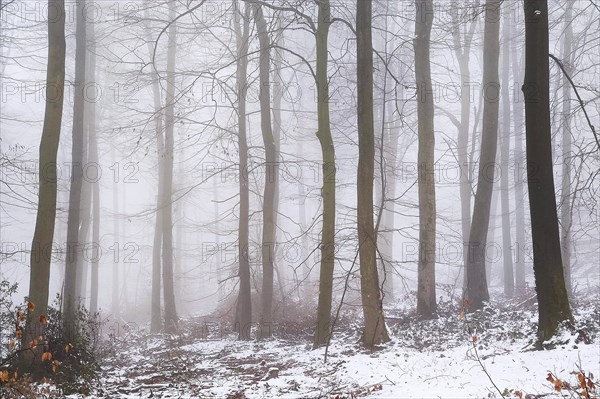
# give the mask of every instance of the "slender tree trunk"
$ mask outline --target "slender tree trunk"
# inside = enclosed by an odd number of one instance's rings
[[[80,248],[78,240],[80,224],[80,208],[82,184],[83,145],[85,90],[85,68],[87,45],[86,39],[85,0],[81,0],[76,3],[77,14],[76,23],[76,51],[74,93],[73,123],[72,136],[72,160],[67,235],[67,250],[65,272],[64,299],[64,320],[66,326],[73,326],[77,318],[76,314],[78,305],[77,290],[77,265]]]
[[[277,148],[275,143],[271,121],[270,80],[270,45],[266,22],[264,18],[261,6],[255,6],[255,18],[260,48],[260,56],[259,67],[261,127],[266,160],[265,165],[266,171],[263,204],[262,256],[263,277],[261,311],[259,331],[259,339],[267,338],[272,336],[272,321],[274,258],[275,225],[274,212],[275,193],[277,184],[276,166],[277,162]]]
[[[99,263],[101,255],[100,244],[100,189],[99,184],[100,175],[96,176],[87,176],[90,180],[92,195],[92,250],[89,254],[91,258],[90,306],[90,313],[94,316],[98,311],[99,271]],[[100,173],[99,157],[98,152],[98,142],[96,120],[96,97],[89,102],[88,107],[88,122],[89,160],[90,164],[95,166],[90,170],[94,170]],[[88,63],[88,75],[90,81],[96,82],[96,53],[94,24],[91,21],[88,25],[89,29],[90,45]]]
[[[523,74],[523,66],[517,55],[518,42],[513,38],[511,49],[513,79],[515,83],[515,87],[513,90],[513,97],[517,97],[513,102],[514,127],[515,135],[515,148],[514,152],[515,166],[515,188],[514,192],[515,202],[515,220],[519,221],[515,227],[515,243],[514,247],[515,255],[515,284],[517,293],[524,293],[525,287],[525,253],[524,249],[526,244],[525,225],[526,221],[524,208],[525,194],[524,189],[525,169],[525,158],[523,148],[524,105],[516,87],[521,87]]]
[[[273,134],[275,146],[276,158],[276,162],[274,166],[275,186],[275,195],[273,207],[273,222],[274,226],[273,239],[273,250],[275,254],[274,263],[274,269],[276,269],[280,292],[283,301],[288,297],[284,290],[285,284],[287,280],[287,268],[282,264],[277,262],[278,258],[277,237],[277,227],[278,221],[280,200],[279,183],[280,168],[279,165],[282,161],[281,154],[281,140],[282,128],[281,105],[283,97],[283,93],[284,83],[281,76],[283,63],[283,55],[281,49],[275,47],[273,59],[273,105],[272,109],[273,127]],[[279,31],[277,35],[276,46],[285,47],[283,36],[284,32],[281,16],[276,16],[276,29]]]
[[[48,11],[57,11],[57,14],[50,14],[48,20],[48,52],[44,122],[39,150],[39,185],[37,215],[30,256],[30,276],[28,300],[35,305],[35,310],[29,314],[27,330],[23,337],[25,345],[42,332],[42,326],[39,322],[39,315],[46,315],[48,305],[51,253],[56,219],[57,175],[56,163],[62,119],[64,92],[65,66],[65,16],[63,0],[48,0]]]
[[[495,0],[487,0],[485,7],[484,48],[483,86],[484,90],[483,128],[479,166],[478,182],[469,240],[469,249],[467,255],[467,290],[466,294],[469,304],[469,309],[481,309],[489,299],[485,269],[485,253],[489,223],[491,199],[495,177],[495,164],[498,134],[499,84],[498,74],[500,10],[501,1]]]
[[[163,207],[162,224],[163,235],[162,262],[163,293],[165,306],[164,313],[164,327],[167,332],[172,332],[176,329],[177,317],[174,287],[173,264],[173,242],[172,203],[173,181],[174,147],[174,133],[175,117],[174,112],[175,90],[176,37],[176,22],[169,25],[168,34],[167,72],[166,87],[165,124],[165,161],[163,178],[164,184],[162,209]],[[171,22],[176,18],[175,2],[169,2],[169,15]]]
[[[302,281],[303,289],[299,286],[298,292],[299,300],[306,298],[313,298],[315,295],[315,286],[314,279],[311,273],[312,266],[309,257],[309,246],[307,230],[306,203],[306,195],[304,179],[304,174],[301,174],[299,179],[298,190],[299,205],[298,210],[298,221],[300,229],[301,239],[301,261],[303,262],[302,273]],[[304,157],[304,150],[302,140],[298,140],[298,157],[303,160]]]
[[[493,269],[498,260],[496,252],[490,252],[496,250],[496,226],[498,218],[499,187],[497,182],[496,182],[493,189],[490,208],[490,219],[488,229],[488,238],[486,244],[485,260],[486,270],[486,279],[488,291],[492,284],[492,279],[495,268]],[[498,159],[496,159],[496,163],[499,164]]]
[[[114,216],[113,221],[113,243],[112,247],[113,255],[112,282],[112,296],[111,313],[115,319],[119,319],[120,311],[119,285],[120,259],[121,239],[119,229],[119,189],[119,178],[117,174],[113,176],[113,212]],[[117,169],[118,173],[119,164],[117,162],[115,146],[111,148],[112,167]]]
[[[330,125],[329,93],[328,60],[328,40],[331,17],[329,0],[325,0],[318,3],[318,23],[316,35],[316,72],[318,128],[317,135],[321,148],[323,162],[322,166],[323,176],[322,192],[323,204],[323,219],[320,248],[321,252],[320,263],[319,293],[317,311],[317,324],[314,339],[314,348],[327,344],[331,331],[331,313],[335,249],[335,220],[336,172],[335,149],[333,142]]]
[[[572,318],[564,277],[561,253],[553,173],[553,166],[549,101],[549,74],[548,11],[547,0],[529,0],[524,3],[526,45],[525,76],[523,90],[525,101],[527,171],[532,231],[534,270],[539,311],[538,338],[542,342],[552,337],[561,322]]]
[[[460,171],[459,182],[459,190],[461,206],[461,229],[463,245],[463,254],[467,254],[468,250],[468,243],[471,224],[471,212],[472,184],[469,172],[469,134],[471,106],[471,90],[470,59],[471,45],[477,21],[473,21],[462,39],[460,32],[461,23],[458,19],[458,11],[460,8],[457,2],[453,1],[451,9],[457,11],[452,14],[454,27],[452,32],[455,55],[458,61],[461,86],[460,123],[458,131],[457,144],[457,157]],[[466,286],[466,270],[463,270],[465,286]]]
[[[510,85],[509,81],[510,77],[510,53],[509,44],[511,31],[510,16],[510,8],[506,7],[504,11],[503,20],[502,67],[502,86],[501,90],[502,104],[502,133],[500,138],[501,144],[501,166],[500,170],[501,174],[500,189],[502,221],[502,250],[503,268],[504,294],[509,298],[513,296],[515,287],[513,266],[511,224],[511,215],[509,197],[509,173],[510,142],[511,128]]]
[[[373,73],[372,22],[372,0],[357,1],[356,25],[357,37],[357,110],[359,149],[357,189],[358,234],[362,305],[365,324],[362,339],[363,344],[369,348],[389,340],[384,317],[376,260],[376,239],[374,226],[373,213],[374,149]]]
[[[151,300],[151,324],[150,329],[151,333],[157,333],[162,329],[161,296],[161,253],[163,236],[162,221],[164,210],[162,206],[162,197],[164,192],[164,188],[165,148],[163,133],[163,116],[161,94],[159,83],[159,76],[153,67],[151,76],[152,82],[155,133],[156,139],[158,174],[158,186],[156,204],[156,210],[152,254],[152,277]],[[153,42],[148,25],[146,28],[146,37],[149,55],[153,54]],[[149,19],[147,11],[149,7],[145,7],[145,18]]]
[[[414,43],[416,80],[417,86],[418,140],[419,145],[418,154],[419,224],[419,252],[417,298],[417,313],[421,316],[429,318],[435,316],[436,310],[435,266],[436,216],[434,161],[435,138],[434,133],[434,111],[430,64],[430,34],[433,21],[433,2],[429,0],[416,0],[416,8],[415,36]]]
[[[236,316],[236,326],[239,340],[251,340],[251,334],[252,312],[249,252],[249,187],[248,152],[246,118],[246,100],[248,85],[247,78],[249,35],[249,28],[251,7],[245,4],[244,13],[236,13],[234,20],[236,34],[237,54],[237,69],[236,73],[238,101],[238,131],[239,167],[240,214],[238,224],[238,250],[240,287],[238,296]],[[238,1],[234,0],[234,9],[238,10]],[[240,18],[244,21],[240,25]]]
[[[570,126],[571,122],[571,98],[570,87],[566,77],[563,76],[562,85],[562,160],[561,201],[560,203],[561,217],[561,246],[566,288],[569,296],[572,296],[571,259],[571,249],[572,245],[571,230],[572,224],[571,191],[572,147],[571,132]],[[572,51],[573,30],[572,25],[573,20],[572,15],[573,2],[566,2],[565,5],[563,53],[563,63],[569,74],[572,70],[572,62],[573,58]]]
[[[76,268],[78,270],[76,284],[76,296],[79,303],[84,304],[87,291],[88,269],[88,253],[86,253],[87,244],[89,243],[89,232],[92,220],[91,219],[92,197],[91,184],[86,175],[82,175],[81,197],[80,204],[80,226],[78,236],[79,251]],[[88,165],[90,161],[89,156],[89,104],[86,99],[84,114],[83,147],[82,164],[84,166]],[[81,171],[87,170],[82,167]]]

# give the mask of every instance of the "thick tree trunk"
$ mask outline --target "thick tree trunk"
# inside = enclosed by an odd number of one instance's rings
[[[502,248],[503,270],[504,294],[509,298],[513,296],[515,286],[514,281],[512,246],[511,224],[509,194],[509,167],[511,126],[510,85],[509,43],[511,34],[510,13],[510,8],[505,8],[503,18],[502,69],[502,86],[501,90],[502,102],[502,133],[500,138],[501,144],[501,154],[500,169],[501,173],[500,188],[502,223]]]
[[[365,347],[372,348],[376,345],[389,340],[384,317],[376,260],[376,241],[373,216],[374,145],[373,77],[373,54],[371,22],[372,18],[372,0],[362,0],[357,3],[356,23],[357,39],[357,106],[359,149],[357,190],[358,233],[362,304],[365,324],[362,339]]]
[[[272,336],[272,322],[274,258],[275,223],[274,210],[275,195],[278,177],[276,172],[277,156],[277,150],[273,134],[271,119],[270,80],[270,44],[266,23],[261,6],[255,6],[255,19],[260,48],[260,54],[259,67],[261,128],[265,153],[265,182],[263,202],[262,254],[263,278],[260,321],[258,339],[264,339]]]
[[[251,296],[251,278],[249,256],[249,188],[248,151],[246,117],[246,104],[248,85],[247,78],[249,35],[249,28],[251,7],[246,5],[243,13],[236,13],[234,20],[235,24],[237,51],[237,69],[236,73],[238,101],[238,131],[239,167],[240,214],[238,224],[238,249],[240,286],[239,290],[236,313],[236,326],[239,340],[251,340],[252,307]],[[239,3],[234,0],[234,9],[238,10]],[[240,27],[240,17],[243,21]]]
[[[39,185],[37,214],[30,258],[30,276],[28,300],[35,305],[34,311],[29,314],[27,330],[23,337],[25,344],[40,335],[42,326],[39,322],[39,316],[47,314],[51,257],[51,249],[53,241],[56,216],[57,184],[57,173],[56,164],[62,118],[64,91],[65,67],[65,16],[63,0],[48,0],[48,10],[55,10],[59,13],[48,17],[48,53],[44,120],[39,151]]]
[[[481,309],[489,299],[485,269],[485,253],[489,223],[491,199],[495,177],[495,162],[497,147],[499,95],[498,61],[499,55],[499,21],[501,0],[487,0],[485,8],[484,51],[483,85],[484,91],[483,128],[477,190],[475,197],[474,208],[468,246],[469,247],[466,258],[467,270],[467,289],[466,295],[470,310]]]
[[[319,291],[317,313],[317,322],[314,339],[314,348],[327,344],[331,331],[331,312],[335,249],[334,245],[335,227],[335,217],[336,173],[335,152],[330,125],[329,92],[329,80],[327,68],[328,64],[328,39],[331,20],[330,5],[328,0],[319,2],[318,21],[316,36],[316,52],[317,56],[316,65],[317,103],[318,126],[317,137],[320,143],[323,162],[322,166],[323,178],[322,190],[323,208],[323,219],[320,248],[321,252],[320,265]]]
[[[417,95],[418,130],[418,167],[419,217],[419,252],[417,298],[417,312],[420,316],[429,318],[435,316],[436,310],[435,266],[436,216],[434,161],[435,138],[434,133],[434,111],[430,64],[430,34],[433,21],[433,2],[429,0],[416,0],[416,8],[415,37],[414,42]]]
[[[169,25],[168,34],[167,72],[166,87],[165,124],[165,143],[163,179],[164,185],[162,206],[163,210],[162,221],[163,238],[162,257],[162,268],[164,307],[164,331],[171,332],[175,330],[178,319],[176,309],[174,286],[173,265],[173,242],[172,203],[173,181],[174,147],[174,133],[175,117],[174,112],[175,90],[176,37],[176,22]],[[169,15],[171,22],[176,18],[175,2],[169,2]]]
[[[76,10],[76,51],[74,93],[73,123],[72,132],[72,161],[67,233],[67,247],[64,290],[64,320],[66,326],[73,326],[77,318],[76,314],[78,306],[77,279],[77,264],[79,256],[80,246],[78,241],[80,224],[80,208],[82,185],[83,147],[85,88],[85,68],[87,45],[86,39],[85,0],[77,1]]]
[[[526,46],[525,75],[523,90],[525,102],[527,171],[532,231],[534,272],[539,311],[538,338],[542,342],[552,337],[561,322],[572,318],[564,277],[561,253],[554,183],[549,100],[549,74],[548,11],[547,0],[529,0],[524,3]]]
[[[562,165],[561,198],[560,206],[561,212],[561,246],[566,288],[569,296],[572,296],[571,259],[571,248],[572,244],[571,233],[572,222],[571,193],[572,149],[571,131],[570,127],[571,121],[571,88],[566,77],[563,75],[562,82]],[[573,57],[572,52],[572,42],[573,38],[572,17],[573,2],[565,2],[566,9],[564,19],[563,64],[568,73],[571,73]]]

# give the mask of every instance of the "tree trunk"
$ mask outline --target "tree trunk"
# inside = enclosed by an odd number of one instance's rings
[[[452,9],[457,12],[452,13],[454,29],[452,33],[455,54],[459,64],[461,86],[460,123],[458,131],[457,144],[457,157],[460,174],[459,179],[459,190],[461,206],[461,228],[463,247],[463,256],[468,253],[468,243],[471,224],[471,210],[472,188],[469,170],[469,135],[471,104],[471,91],[470,60],[471,44],[477,22],[476,19],[472,21],[468,32],[465,32],[463,40],[461,40],[460,28],[461,24],[459,20],[457,10],[461,9],[455,0],[452,4]],[[464,270],[464,279],[466,287],[466,270]]]
[[[317,311],[317,322],[314,339],[314,348],[327,344],[331,331],[331,313],[335,249],[335,221],[336,171],[335,152],[330,125],[328,61],[328,40],[331,17],[329,0],[325,0],[318,3],[318,23],[316,35],[316,73],[318,126],[317,137],[320,143],[323,162],[322,166],[323,178],[322,190],[323,208],[323,218],[320,248],[321,252],[320,261],[319,293]]]
[[[159,83],[159,77],[156,69],[152,68],[151,77],[152,81],[155,133],[156,139],[158,174],[158,178],[155,221],[152,254],[152,276],[151,299],[151,320],[150,333],[157,333],[162,329],[161,298],[161,253],[163,236],[162,221],[164,209],[162,207],[162,198],[164,191],[164,184],[163,180],[165,161],[165,146],[163,134],[163,117],[161,94]],[[145,26],[146,32],[146,37],[149,55],[152,56],[153,52],[153,40],[148,26]],[[148,11],[148,6],[145,9],[145,18],[149,20]]]
[[[286,299],[287,295],[284,291],[285,284],[287,280],[287,268],[281,263],[277,261],[277,228],[280,202],[279,181],[280,169],[279,165],[282,161],[280,148],[281,144],[282,124],[281,111],[284,83],[281,76],[282,72],[283,60],[282,50],[275,47],[273,59],[273,104],[272,108],[273,128],[273,135],[275,146],[275,155],[276,161],[274,165],[275,187],[275,191],[273,209],[273,250],[275,255],[274,262],[274,269],[276,269],[279,288],[282,300]],[[281,16],[276,16],[276,29],[278,30],[277,39],[275,44],[282,47],[284,46],[282,21]]]
[[[365,325],[362,337],[362,341],[367,348],[372,348],[376,345],[389,340],[384,317],[376,260],[376,241],[373,216],[374,147],[373,75],[373,54],[371,22],[372,18],[372,0],[357,1],[356,25],[357,37],[357,109],[359,149],[357,188],[357,216],[362,305]]]
[[[88,267],[87,246],[89,242],[89,232],[91,224],[92,192],[91,184],[86,175],[82,175],[81,197],[80,204],[80,226],[77,240],[80,252],[77,261],[76,297],[79,303],[84,304],[87,291]],[[86,103],[84,109],[83,147],[82,160],[82,165],[87,167],[90,162],[89,155],[89,110],[90,104]],[[87,169],[81,168],[82,173]],[[86,70],[86,74],[90,73]]]
[[[572,148],[571,131],[570,127],[571,121],[571,96],[569,82],[564,75],[562,81],[562,166],[561,197],[560,207],[561,211],[561,249],[564,269],[565,283],[568,295],[572,296],[571,265],[571,248],[572,244],[571,231],[572,223],[571,190]],[[573,33],[572,22],[572,14],[573,2],[565,2],[564,30],[563,53],[563,64],[568,73],[572,73],[572,65],[573,61],[572,48]]]
[[[509,199],[509,177],[510,137],[511,133],[510,124],[511,120],[510,93],[510,83],[509,44],[511,32],[510,15],[510,8],[505,8],[503,18],[502,69],[502,86],[501,90],[502,102],[502,133],[500,138],[501,144],[501,169],[500,193],[501,199],[502,229],[502,250],[504,291],[505,297],[512,298],[514,291],[514,279],[512,249],[510,206]]]
[[[255,19],[259,41],[260,51],[259,67],[261,128],[265,153],[265,181],[263,205],[262,252],[263,282],[262,289],[261,312],[258,339],[264,339],[272,336],[272,322],[274,255],[275,224],[274,213],[275,192],[278,178],[276,171],[277,157],[277,151],[271,121],[270,80],[270,45],[266,22],[264,18],[261,6],[255,6]]]
[[[96,176],[87,176],[90,180],[92,195],[92,251],[88,253],[92,257],[91,262],[90,303],[90,313],[94,316],[98,311],[99,271],[99,263],[101,255],[100,242],[100,195],[99,190],[100,175]],[[100,173],[100,168],[98,150],[98,142],[96,120],[96,103],[94,98],[88,103],[88,123],[89,161],[91,165],[95,165],[93,169]],[[89,28],[90,46],[88,64],[88,75],[90,81],[95,82],[96,78],[95,36],[94,25],[91,21],[88,26]]]
[[[64,290],[64,317],[65,325],[72,328],[77,318],[76,314],[78,306],[77,279],[77,265],[80,248],[78,240],[80,224],[80,208],[82,185],[83,146],[85,89],[85,68],[87,45],[86,39],[85,0],[77,1],[76,8],[77,12],[76,29],[76,51],[74,93],[73,123],[72,132],[72,160],[67,233],[67,247]]]
[[[525,213],[524,208],[525,194],[524,190],[525,166],[525,158],[523,148],[524,105],[522,101],[518,100],[520,97],[516,88],[522,84],[523,71],[522,58],[521,63],[517,56],[518,44],[514,37],[512,41],[511,51],[513,78],[515,85],[515,89],[513,89],[513,107],[515,138],[515,147],[514,152],[515,166],[515,188],[514,192],[515,202],[515,220],[519,221],[515,227],[515,243],[514,247],[515,255],[515,286],[518,294],[523,294],[525,289],[525,253],[524,249],[526,244],[525,240]]]
[[[238,249],[240,286],[239,290],[236,313],[236,326],[239,340],[251,340],[252,311],[249,252],[249,183],[247,129],[246,124],[246,104],[248,84],[247,78],[249,35],[249,28],[251,7],[245,4],[244,13],[236,13],[234,19],[236,35],[237,53],[237,69],[236,73],[238,101],[238,131],[239,167],[240,214],[238,224]],[[234,0],[234,9],[238,10],[238,1]],[[239,18],[244,19],[241,27]]]
[[[165,124],[165,143],[163,179],[164,185],[162,206],[163,210],[162,221],[163,238],[162,257],[162,268],[164,307],[164,327],[166,332],[174,332],[177,322],[177,316],[175,300],[173,268],[173,243],[172,202],[173,180],[174,148],[174,133],[175,117],[174,112],[175,90],[176,35],[176,22],[169,25],[168,34],[167,72],[166,87]],[[174,20],[176,16],[175,3],[169,1],[169,13],[170,21]]]
[[[113,257],[112,280],[112,296],[111,313],[115,319],[119,319],[120,311],[119,282],[121,237],[119,231],[119,218],[118,173],[119,164],[117,162],[115,147],[111,147],[112,168],[117,168],[117,172],[112,171],[117,174],[113,175],[113,212],[114,216],[113,221],[113,243],[112,247]]]
[[[485,269],[485,253],[489,223],[491,199],[495,177],[495,162],[497,147],[499,95],[498,61],[499,55],[499,21],[501,0],[487,0],[485,7],[484,49],[483,86],[484,90],[483,129],[482,135],[477,188],[466,259],[467,265],[467,288],[466,297],[468,301],[470,310],[481,309],[489,299]]]
[[[528,0],[524,4],[526,43],[525,76],[523,90],[525,102],[527,171],[532,232],[534,272],[539,311],[538,337],[541,343],[553,336],[561,322],[572,318],[564,277],[561,252],[553,175],[553,166],[549,101],[549,74],[548,11],[547,0]]]
[[[436,216],[434,157],[435,140],[434,131],[434,111],[430,64],[430,34],[433,21],[433,2],[429,0],[416,0],[416,8],[415,37],[414,42],[417,95],[418,130],[418,167],[419,217],[419,252],[417,298],[417,313],[423,317],[430,318],[435,316],[436,310],[435,266]]]
[[[28,325],[23,337],[25,345],[42,332],[38,316],[47,314],[51,257],[51,249],[53,241],[56,216],[57,184],[57,173],[56,162],[61,128],[64,94],[65,64],[65,16],[63,0],[48,0],[48,10],[55,10],[59,13],[48,18],[48,52],[44,122],[39,150],[39,185],[37,215],[30,256],[30,276],[28,300],[35,305],[35,310],[29,314]]]

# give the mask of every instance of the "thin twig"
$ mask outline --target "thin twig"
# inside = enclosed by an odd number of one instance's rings
[[[553,59],[557,64],[560,68],[571,85],[578,100],[582,110],[584,114],[588,124],[593,134],[599,150],[600,152],[600,140],[586,110],[584,102],[579,94],[575,84],[566,70],[562,62],[556,57],[552,54],[549,54],[549,57]]]

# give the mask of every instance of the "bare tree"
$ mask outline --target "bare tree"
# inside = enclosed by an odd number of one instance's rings
[[[77,267],[80,248],[79,241],[80,217],[80,209],[83,175],[84,128],[84,122],[86,55],[87,48],[86,35],[85,0],[77,2],[76,8],[77,12],[76,25],[76,56],[75,67],[73,120],[72,135],[72,159],[67,235],[67,248],[64,290],[64,319],[66,325],[72,326],[76,319],[76,313],[78,305],[77,278]]]
[[[329,79],[327,71],[328,63],[328,39],[331,20],[331,11],[329,1],[323,0],[318,3],[318,22],[316,34],[316,75],[318,126],[317,137],[320,143],[323,162],[322,166],[323,174],[322,194],[323,202],[323,219],[320,248],[321,250],[318,306],[317,311],[317,324],[314,339],[314,346],[318,347],[328,343],[331,325],[331,313],[335,249],[335,220],[336,172],[335,149],[331,133],[329,109]]]
[[[176,2],[169,2],[169,14],[170,22],[168,33],[167,66],[165,112],[165,142],[163,178],[164,185],[162,194],[163,200],[161,205],[163,209],[162,220],[162,245],[162,270],[164,305],[164,327],[166,331],[173,331],[177,323],[177,317],[174,288],[173,265],[173,234],[172,209],[174,149],[174,137],[175,115],[174,111],[175,101],[175,74],[176,52],[176,38],[177,32],[175,20],[176,12]]]
[[[259,339],[267,338],[272,335],[272,325],[273,287],[275,231],[274,206],[277,181],[276,165],[277,161],[277,152],[271,120],[270,77],[270,42],[265,19],[261,5],[254,5],[254,13],[260,49],[259,68],[261,128],[265,153],[265,183],[263,201],[262,257],[263,277]]]
[[[515,201],[515,220],[520,222],[515,225],[515,244],[514,248],[515,256],[515,286],[518,293],[523,293],[525,286],[525,222],[525,212],[524,208],[525,198],[524,178],[525,158],[523,147],[524,105],[520,98],[513,89],[513,96],[518,97],[513,100],[513,115],[515,136],[514,161],[516,166],[514,195]],[[522,57],[518,56],[518,50],[519,44],[515,37],[511,42],[511,63],[514,85],[522,85],[523,71],[523,66]]]
[[[429,0],[416,0],[415,36],[414,41],[416,82],[417,86],[418,140],[418,167],[419,217],[419,252],[417,298],[417,313],[424,317],[434,317],[436,312],[435,264],[436,220],[434,161],[435,138],[434,133],[434,110],[430,60],[430,34],[433,21],[433,2]]]
[[[239,10],[234,17],[234,26],[236,34],[237,52],[237,69],[236,73],[238,102],[237,114],[238,118],[239,181],[240,203],[240,212],[238,224],[238,249],[240,285],[236,311],[236,328],[238,328],[238,338],[244,340],[251,340],[251,331],[252,313],[249,250],[249,218],[248,151],[246,117],[246,101],[248,86],[247,76],[250,15],[251,7],[246,5],[243,15]],[[238,10],[238,1],[234,0],[234,9]],[[241,18],[243,23],[239,24]]]
[[[48,14],[48,52],[44,122],[39,150],[39,185],[37,214],[30,258],[30,279],[28,300],[36,306],[29,318],[30,324],[22,338],[26,344],[39,335],[39,316],[47,313],[49,290],[49,286],[51,255],[48,249],[52,247],[56,215],[57,181],[57,171],[56,162],[61,129],[64,94],[65,64],[65,23],[64,0],[48,0],[48,10],[55,10],[57,15]]]
[[[98,312],[99,281],[99,263],[101,255],[100,248],[100,182],[99,184],[100,175],[96,175],[92,181],[92,176],[88,176],[91,185],[92,207],[92,242],[91,265],[90,300],[90,313],[94,314]],[[96,113],[96,101],[98,97],[96,95],[95,98],[91,98],[88,104],[88,118],[87,122],[88,136],[88,158],[90,163],[95,166],[96,171],[100,172],[98,148],[98,137]],[[88,81],[96,82],[96,42],[94,24],[93,22],[88,22],[88,36],[90,43],[88,53]]]
[[[485,266],[485,253],[489,223],[491,199],[495,177],[495,161],[497,148],[499,103],[499,85],[498,68],[499,50],[500,0],[487,0],[485,7],[484,47],[483,87],[484,91],[484,101],[481,152],[479,163],[478,181],[468,247],[468,253],[466,254],[467,284],[466,296],[468,300],[470,309],[482,309],[484,302],[489,300]]]
[[[541,343],[553,336],[561,322],[572,319],[563,270],[554,184],[549,98],[549,71],[548,6],[546,0],[530,0],[524,3],[526,43],[525,74],[523,88],[525,103],[527,172],[532,230],[534,272],[539,311],[538,337]]]
[[[376,240],[373,215],[374,146],[373,76],[373,52],[371,23],[372,19],[372,0],[357,1],[356,23],[357,41],[357,109],[359,150],[357,188],[358,235],[361,282],[361,291],[364,321],[364,328],[362,341],[366,347],[372,348],[376,345],[389,340],[382,305],[382,301],[376,262]]]
[[[570,87],[567,79],[563,74],[562,83],[562,119],[561,123],[562,139],[562,170],[561,193],[560,207],[561,213],[560,223],[561,227],[561,246],[566,287],[568,295],[572,295],[571,257],[572,245],[572,234],[571,230],[572,226],[571,185],[572,154],[571,123],[571,96]],[[572,73],[573,50],[572,48],[573,38],[572,16],[573,6],[573,2],[565,2],[564,27],[564,33],[562,54],[563,64],[568,74]]]
[[[509,8],[506,7],[503,14],[502,45],[502,85],[501,89],[502,105],[502,133],[500,136],[500,180],[500,188],[502,223],[502,249],[504,293],[508,298],[512,297],[514,290],[514,279],[511,232],[509,190],[509,163],[510,147],[511,125],[510,86],[509,82],[510,74],[510,49],[509,45],[511,28],[510,19]]]

